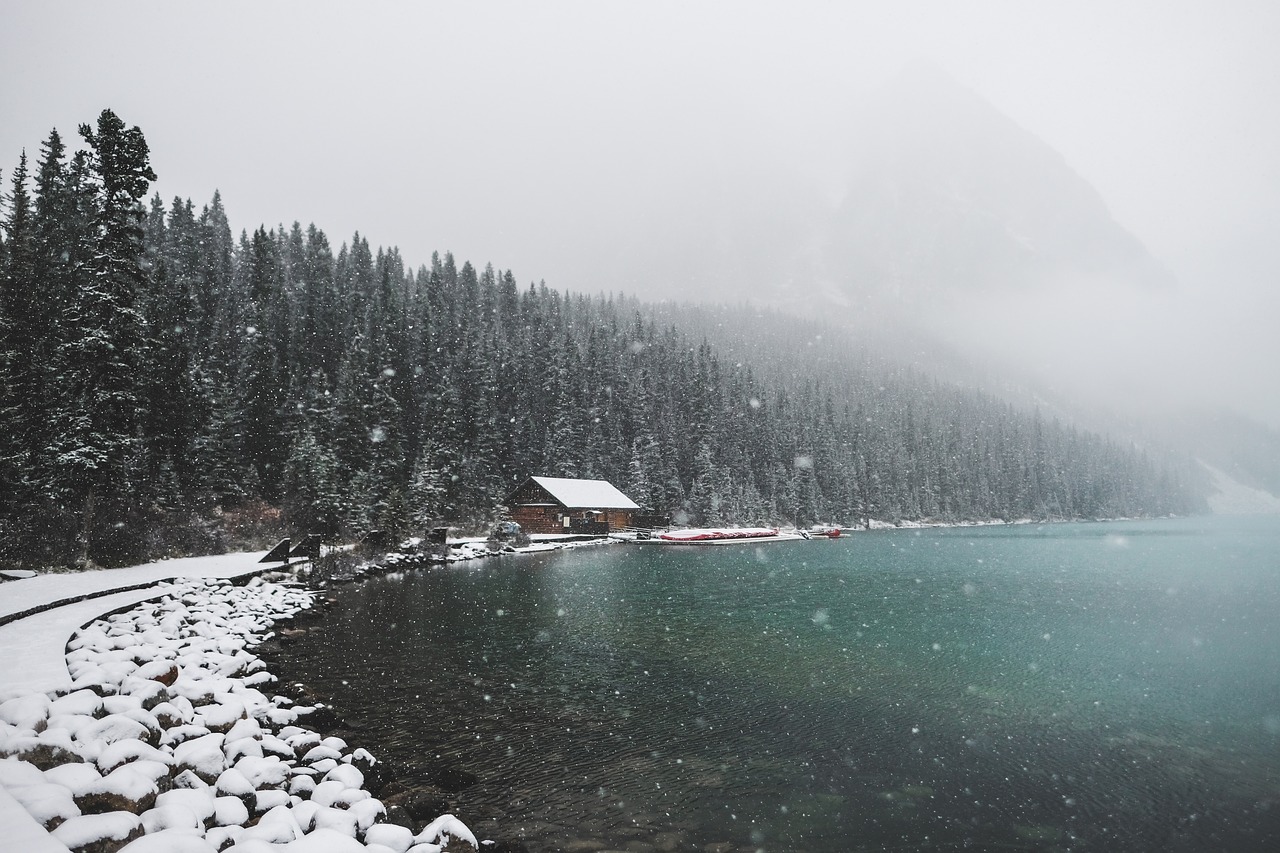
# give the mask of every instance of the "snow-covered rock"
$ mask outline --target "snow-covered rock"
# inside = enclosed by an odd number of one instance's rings
[[[225,743],[232,743],[244,739],[261,739],[263,735],[262,727],[256,719],[245,718],[237,721],[233,727],[226,732]]]
[[[153,808],[141,814],[144,829],[148,834],[152,834],[171,829],[186,830],[193,830],[203,834],[204,824],[189,807],[173,802],[164,806]]]
[[[205,834],[205,839],[219,851],[235,844],[242,836],[246,828],[238,824],[231,824],[226,826],[218,826],[208,829]]]
[[[209,783],[205,782],[190,770],[183,770],[172,777],[172,788],[177,789],[200,789],[209,787]]]
[[[28,695],[10,699],[0,704],[0,719],[20,729],[29,729],[36,732],[42,731],[50,714],[51,699],[43,693],[33,693]]]
[[[303,775],[295,775],[290,779],[287,791],[292,795],[309,798],[314,790],[316,785],[314,778]]]
[[[205,782],[213,783],[225,768],[225,758],[222,747],[224,735],[220,733],[210,733],[203,736],[181,742],[174,747],[174,760],[177,767],[189,770]]]
[[[420,832],[416,837],[417,843],[440,844],[447,844],[450,838],[456,838],[469,843],[474,847],[479,848],[477,839],[467,826],[452,814],[446,814],[438,817]]]
[[[10,792],[27,812],[47,829],[53,829],[69,819],[80,816],[83,812],[77,805],[71,792],[63,786],[51,783],[17,789]]]
[[[142,760],[159,762],[167,765],[173,763],[173,756],[143,741],[135,739],[125,739],[111,744],[100,752],[96,763],[102,772],[107,773],[124,764],[135,761]]]
[[[355,837],[358,829],[356,816],[348,810],[329,806],[321,808],[316,814],[314,819],[316,829],[330,829],[338,831],[349,837]]]
[[[285,845],[302,836],[302,832],[295,822],[283,820],[260,820],[257,824],[246,829],[241,836],[240,844],[250,840],[262,841],[274,845]]]
[[[168,777],[168,766],[157,762],[133,762],[119,767],[90,785],[75,798],[82,811],[89,813],[102,813],[114,811],[125,811],[138,814],[152,807],[159,792],[158,778]]]
[[[311,793],[310,800],[322,806],[331,806],[344,794],[347,788],[343,782],[336,780],[330,780],[319,783]]]
[[[215,783],[216,792],[221,796],[242,797],[252,797],[256,792],[254,785],[236,768],[232,767],[225,770],[219,775]]]
[[[74,853],[103,853],[120,849],[124,844],[141,836],[144,831],[140,818],[135,814],[117,811],[104,814],[92,814],[69,818],[50,833]]]
[[[389,848],[396,853],[404,853],[414,844],[414,833],[408,828],[393,824],[378,824],[368,828],[365,834],[365,843],[382,845]]]
[[[309,800],[303,800],[291,806],[289,812],[305,833],[314,829],[316,815],[323,807]]]
[[[276,737],[269,734],[262,734],[255,739],[259,744],[263,752],[264,756],[270,754],[285,759],[291,760],[297,758],[294,750],[284,741]]]
[[[281,787],[286,784],[290,776],[290,766],[277,757],[273,756],[256,757],[252,756],[243,756],[236,761],[234,767],[243,774],[257,790],[266,787]]]
[[[249,818],[248,808],[241,798],[233,796],[218,796],[215,801],[214,823],[220,826],[242,825],[248,822]]]
[[[0,761],[0,782],[19,803],[40,823],[50,830],[66,820],[80,815],[81,811],[75,802],[71,791],[68,787],[53,781],[32,764],[11,759]]]
[[[165,686],[173,686],[180,674],[179,667],[173,661],[165,659],[151,661],[141,666],[135,671],[134,676],[141,679],[153,680]]]
[[[342,764],[325,773],[324,781],[339,781],[349,788],[359,788],[363,786],[365,781],[364,774],[356,767],[351,764]]]
[[[61,730],[73,737],[82,729],[96,722],[98,718],[94,715],[73,713],[67,714],[60,713],[50,715],[47,726],[40,734],[51,734],[50,729],[56,729]]]
[[[385,805],[379,800],[362,791],[365,796],[348,807],[348,811],[355,816],[357,825],[360,831],[366,831],[376,824],[379,820],[385,818],[387,811]]]
[[[341,752],[330,747],[321,744],[314,747],[307,751],[302,758],[304,762],[313,764],[324,759],[340,760],[342,756]]]
[[[57,729],[51,730],[46,729],[38,735],[30,734],[22,734],[7,737],[0,745],[0,758],[14,758],[32,764],[41,769],[47,769],[70,762],[79,762],[84,760],[69,734],[64,730]]]
[[[246,719],[247,713],[244,703],[237,698],[228,696],[225,701],[196,706],[196,722],[215,732],[227,733],[239,722]]]
[[[165,808],[171,806],[180,806],[190,811],[203,826],[213,819],[216,812],[216,794],[212,788],[190,789],[176,788],[160,794],[155,800],[155,808]]]
[[[129,739],[148,740],[153,736],[152,730],[131,715],[112,713],[78,729],[76,733],[76,739],[80,744],[94,747],[99,753],[103,747],[116,742]],[[157,722],[155,729],[158,736],[159,727]]]
[[[272,789],[263,789],[257,791],[254,797],[254,811],[261,813],[282,805],[288,805],[291,801],[291,796],[287,791]]]
[[[81,794],[102,778],[102,774],[95,765],[83,762],[73,762],[55,766],[44,771],[44,776],[47,781],[63,786],[74,794]]]
[[[173,700],[159,703],[151,708],[151,712],[161,727],[166,730],[166,736],[169,730],[190,722],[194,716],[193,712],[185,714]]]
[[[254,758],[263,758],[265,753],[262,749],[262,741],[256,738],[242,738],[233,742],[229,739],[223,750],[227,755],[227,761],[235,763],[245,756],[250,756]],[[254,722],[251,720],[241,720],[241,722]]]

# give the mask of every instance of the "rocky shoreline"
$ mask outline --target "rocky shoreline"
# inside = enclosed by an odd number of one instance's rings
[[[35,692],[0,703],[0,783],[56,839],[76,853],[276,853],[342,853],[359,850],[380,853],[434,853],[480,846],[468,828],[451,815],[432,811],[444,801],[405,795],[404,769],[380,764],[371,754],[330,733],[342,721],[324,705],[301,705],[278,693],[262,659],[250,652],[273,635],[273,626],[286,633],[313,606],[312,592],[255,578],[243,587],[220,581],[194,580],[173,584],[163,597],[96,620],[75,635],[66,648],[72,687],[50,694]],[[388,794],[390,805],[373,794]]]
[[[300,705],[324,705],[322,722],[313,718],[308,724],[323,732],[366,744],[381,759],[365,786],[387,806],[387,822],[411,823],[418,817],[447,811],[465,816],[469,825],[488,839],[482,848],[489,853],[529,853],[533,851],[573,851],[577,853],[674,853],[680,849],[706,853],[758,853],[760,844],[729,841],[730,833],[708,833],[699,822],[635,802],[591,802],[601,813],[583,813],[571,805],[572,821],[528,815],[528,798],[552,809],[565,806],[563,793],[552,790],[510,790],[510,779],[483,774],[411,738],[401,739],[383,720],[388,707],[380,697],[377,675],[356,681],[350,673],[377,668],[357,664],[337,675],[328,667],[315,668],[314,646],[343,642],[338,587],[389,573],[443,570],[442,564],[489,557],[514,557],[527,551],[492,551],[477,542],[447,561],[410,554],[380,554],[381,559],[350,560],[360,566],[354,577],[311,575],[311,581],[324,584],[313,609],[300,614],[255,651],[282,680],[277,688]],[[452,716],[449,708],[472,708],[480,693],[468,683],[437,687],[441,714],[461,729],[469,711]],[[558,544],[554,550],[610,545],[611,540]],[[715,768],[707,768],[708,785],[718,784],[720,775]],[[644,773],[650,760],[646,754],[638,759],[635,772]],[[469,571],[469,567],[458,566],[451,571]],[[539,718],[536,725],[553,723]],[[534,552],[553,549],[543,545]]]

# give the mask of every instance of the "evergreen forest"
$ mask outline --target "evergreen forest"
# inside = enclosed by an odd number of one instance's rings
[[[1203,477],[1191,461],[1109,439],[975,390],[936,381],[797,319],[766,317],[772,342],[750,344],[745,330],[761,319],[745,309],[650,305],[626,296],[569,294],[443,254],[413,268],[395,248],[375,248],[359,232],[337,246],[314,224],[234,232],[219,194],[198,208],[189,199],[148,197],[154,176],[144,134],[108,110],[80,130],[75,153],[56,131],[8,174],[0,224],[0,563],[32,567],[122,564],[169,554],[206,553],[308,532],[349,541],[373,529],[408,535],[441,523],[476,529],[503,516],[506,496],[530,474],[608,479],[651,512],[692,524],[863,524],[869,521],[1103,518],[1202,511]]]

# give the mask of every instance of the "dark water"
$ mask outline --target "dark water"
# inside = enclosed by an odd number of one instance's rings
[[[562,850],[594,840],[610,849],[816,851],[901,849],[1280,850],[1280,519],[1211,519],[866,533],[840,540],[706,548],[619,545],[405,573],[342,589],[326,628],[293,647],[298,658],[280,676],[332,687],[336,705],[363,722],[362,742],[376,753],[457,761],[479,780],[453,796],[452,807],[481,837],[522,839],[531,851]]]

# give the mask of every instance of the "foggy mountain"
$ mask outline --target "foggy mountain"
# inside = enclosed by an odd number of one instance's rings
[[[732,302],[819,319],[872,349],[942,379],[980,387],[1016,403],[1142,443],[1154,442],[1192,453],[1248,485],[1280,493],[1274,472],[1275,432],[1236,414],[1212,408],[1214,422],[1233,424],[1229,438],[1202,428],[1206,410],[1195,384],[1214,381],[1178,368],[1189,345],[1212,348],[1211,337],[1187,307],[1177,278],[1112,216],[1100,194],[1057,151],[932,65],[909,67],[875,97],[856,107],[856,130],[845,148],[838,194],[785,168],[731,181],[725,170],[708,170],[719,189],[691,186],[701,242],[696,248],[670,234],[662,244],[689,248],[687,298]]]
[[[979,295],[996,296],[1070,286],[1079,282],[1103,282],[1112,287],[1170,287],[1173,279],[1133,236],[1113,221],[1100,195],[1050,147],[931,65],[910,66],[860,114],[847,188],[821,239],[820,274],[830,290],[855,304],[869,299],[954,301]]]
[[[1180,294],[1176,279],[1136,238],[1113,219],[1099,193],[1055,150],[935,67],[910,66],[877,95],[846,107],[853,120],[831,121],[843,138],[803,163],[759,151],[690,153],[692,163],[663,176],[612,225],[628,237],[615,243],[614,267],[602,280],[629,292],[684,301],[742,303],[816,318],[849,330],[864,343],[940,376],[990,386],[1027,387],[1040,399],[1094,397],[1091,403],[1150,403],[1166,386],[1152,379],[1177,333],[1167,331]]]

